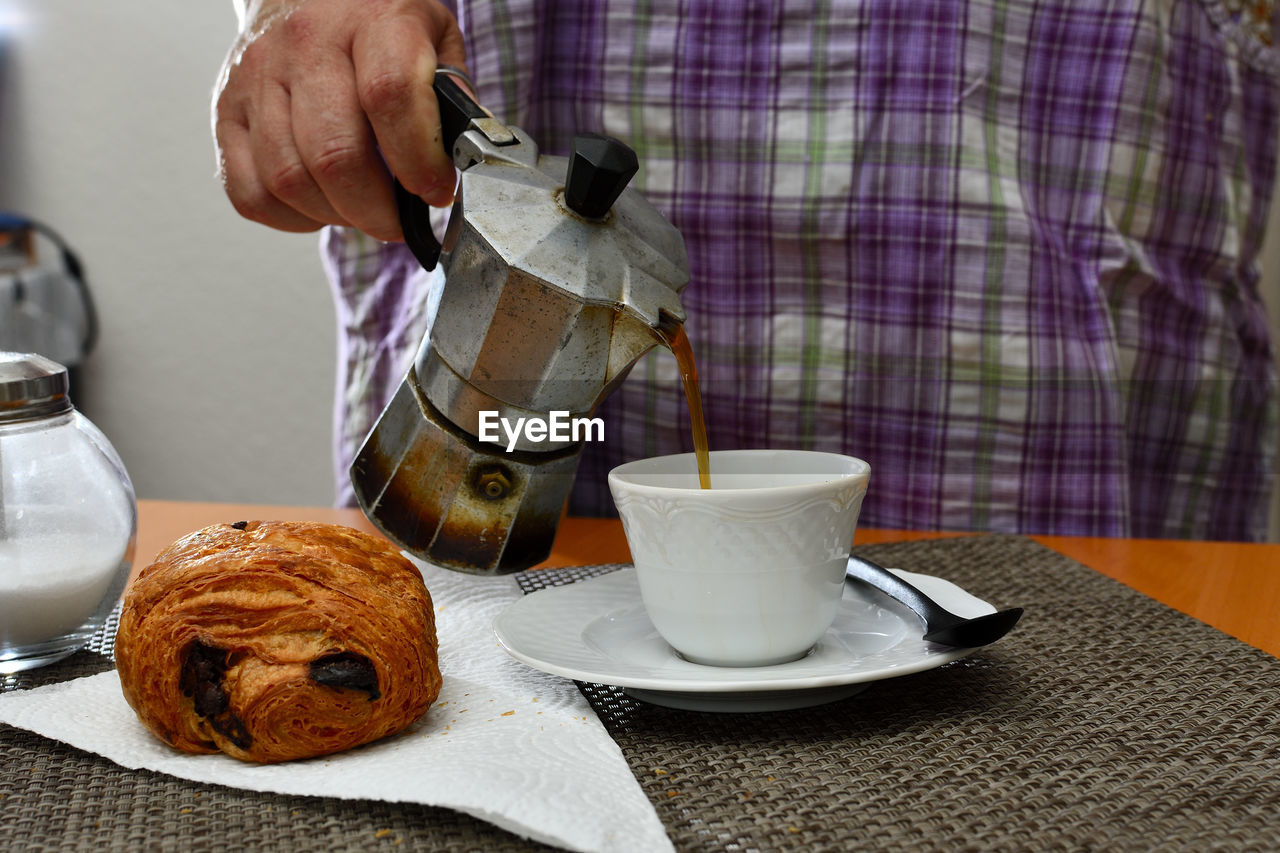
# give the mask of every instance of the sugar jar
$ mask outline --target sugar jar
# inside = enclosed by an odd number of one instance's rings
[[[109,617],[127,581],[134,554],[137,516],[134,490],[121,460],[106,437],[71,404],[67,368],[38,354],[0,352],[0,673],[10,673],[52,663],[82,648]]]

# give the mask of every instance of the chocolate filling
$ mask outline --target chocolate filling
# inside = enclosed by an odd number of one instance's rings
[[[180,688],[183,694],[192,699],[194,711],[200,716],[208,720],[211,727],[241,749],[248,749],[253,742],[241,720],[229,711],[230,698],[224,687],[224,679],[228,666],[228,656],[226,651],[195,640],[188,648],[180,674]]]
[[[192,699],[196,713],[203,717],[210,717],[226,711],[230,700],[221,685],[227,668],[227,656],[225,651],[195,640],[188,649],[180,675],[180,687],[184,695]]]
[[[381,695],[378,686],[377,672],[373,662],[364,656],[349,652],[342,652],[323,656],[310,663],[310,676],[316,683],[329,687],[359,690],[367,693],[370,701],[378,699]]]
[[[233,528],[239,530],[245,530],[247,527],[248,521],[239,521],[229,525]]]
[[[248,750],[252,744],[252,739],[242,721],[234,715],[227,713],[215,718],[210,719],[210,725],[217,732],[221,734],[242,750]]]

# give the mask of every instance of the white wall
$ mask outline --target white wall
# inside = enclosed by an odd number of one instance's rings
[[[119,449],[140,497],[324,505],[334,500],[330,451],[335,320],[313,235],[285,235],[248,223],[235,214],[216,181],[208,115],[211,85],[236,28],[228,0],[0,0],[0,20],[19,20],[0,79],[0,207],[42,219],[60,231],[85,262],[101,315],[102,337],[72,396]]]

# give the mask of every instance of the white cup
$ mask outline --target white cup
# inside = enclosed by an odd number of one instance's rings
[[[661,636],[682,656],[696,663],[724,666],[760,666],[786,662],[804,656],[833,623],[842,595],[843,581],[856,524],[869,479],[870,466],[862,460],[831,453],[784,450],[735,450],[710,453],[712,490],[700,489],[694,454],[649,458],[624,464],[609,472],[609,485],[625,529],[646,611]]]

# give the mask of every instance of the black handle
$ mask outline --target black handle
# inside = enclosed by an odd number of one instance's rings
[[[431,207],[419,197],[405,190],[397,180],[394,185],[398,213],[406,244],[423,267],[428,270],[434,269],[441,251],[441,246],[432,229],[430,219]],[[444,150],[451,155],[458,138],[467,128],[472,120],[488,117],[488,113],[467,95],[450,74],[436,73],[433,87],[439,106]]]

